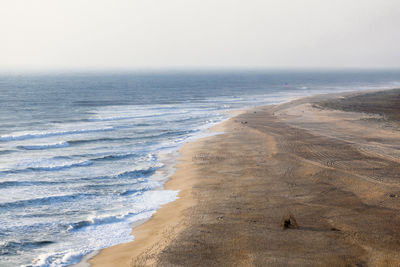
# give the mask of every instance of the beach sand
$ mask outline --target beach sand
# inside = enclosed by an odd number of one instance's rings
[[[306,98],[279,105],[255,108],[232,118],[215,129],[226,133],[185,144],[180,151],[181,155],[175,175],[165,184],[165,189],[180,190],[179,199],[162,207],[151,219],[134,229],[135,241],[104,249],[89,261],[93,266],[329,266],[400,266],[400,125],[398,119],[400,112],[400,89],[366,94],[329,95]]]

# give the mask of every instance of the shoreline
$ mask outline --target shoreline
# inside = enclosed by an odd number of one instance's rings
[[[165,159],[160,162],[171,161],[175,163],[168,162],[168,168],[170,173],[164,184],[161,187],[162,190],[170,190],[179,191],[177,199],[161,206],[152,216],[146,219],[142,219],[138,221],[131,224],[132,232],[129,234],[134,236],[134,240],[127,243],[123,243],[119,244],[109,247],[94,251],[82,257],[82,259],[77,263],[69,266],[74,267],[84,267],[97,266],[98,263],[92,263],[92,262],[100,252],[109,248],[125,244],[129,244],[137,240],[136,234],[136,229],[140,227],[150,221],[160,210],[166,206],[175,202],[180,199],[179,192],[180,194],[181,189],[173,186],[172,184],[171,189],[168,185],[168,182],[173,179],[178,168],[182,157],[182,149],[187,145],[205,139],[214,137],[216,135],[223,134],[223,129],[222,125],[234,117],[239,115],[245,112],[251,108],[240,108],[227,111],[224,111],[224,113],[229,114],[229,117],[207,128],[205,133],[199,137],[193,139],[186,142],[179,148],[175,151],[162,154],[163,158],[173,153],[173,159]],[[98,264],[101,266],[104,264]]]
[[[205,137],[200,137],[183,144],[177,151],[178,155],[174,167],[175,171],[163,185],[163,190],[179,190],[178,199],[163,205],[149,218],[144,220],[137,224],[133,225],[131,235],[134,235],[134,240],[128,243],[119,244],[114,246],[102,249],[92,256],[74,266],[79,267],[83,267],[87,264],[86,266],[109,266],[117,264],[119,266],[132,266],[130,259],[137,257],[149,250],[154,250],[156,246],[161,246],[155,250],[160,250],[168,244],[166,233],[177,235],[181,231],[183,226],[179,224],[179,219],[183,217],[183,211],[188,208],[195,205],[194,199],[191,196],[191,188],[195,182],[193,179],[186,179],[185,163],[190,162],[192,157],[191,151],[197,146],[208,139],[212,138],[219,134],[212,134]],[[219,132],[224,133],[224,124],[233,118],[247,111],[249,109],[239,109],[228,111],[232,116],[207,129],[211,133]],[[158,240],[164,240],[164,244],[156,244]],[[155,230],[155,233],[150,233],[151,230]]]
[[[216,136],[212,134],[205,137],[199,137],[184,144],[176,151],[177,155],[175,161],[176,163],[171,167],[176,170],[163,185],[163,190],[179,190],[178,199],[161,206],[150,218],[139,221],[131,225],[132,229],[131,235],[134,235],[134,240],[95,251],[83,257],[79,263],[72,265],[72,267],[105,266],[109,266],[109,264],[123,264],[123,261],[128,267],[132,264],[126,264],[129,261],[120,260],[119,258],[131,257],[132,258],[136,257],[150,248],[149,243],[155,243],[156,240],[163,239],[159,236],[155,237],[151,236],[153,240],[147,242],[143,239],[148,235],[149,228],[154,225],[161,228],[174,228],[177,224],[176,222],[164,221],[163,217],[169,214],[169,210],[172,209],[174,205],[178,200],[186,198],[186,201],[192,202],[194,199],[187,199],[190,192],[186,192],[183,198],[180,194],[182,190],[188,190],[188,188],[181,189],[180,182],[185,182],[180,173],[177,175],[176,171],[183,167],[182,161],[188,161],[187,157],[192,154],[192,147],[199,146],[208,139]],[[216,132],[225,133],[225,126],[229,121],[242,114],[261,107],[286,104],[296,100],[309,98],[313,96],[303,96],[301,97],[291,97],[282,103],[257,106],[247,108],[243,108],[227,111],[230,117],[214,125],[206,130],[211,133]],[[179,213],[181,214],[184,209],[192,206],[190,204],[186,205],[179,205]],[[356,92],[341,93],[323,94],[324,95],[352,94]],[[137,251],[128,256],[128,251],[137,250]],[[108,255],[115,255],[111,259],[103,260],[111,256]],[[186,186],[193,185],[195,181],[191,181],[191,184]],[[150,224],[153,218],[156,222]],[[140,239],[137,238],[139,234]],[[99,255],[102,253],[106,255]]]
[[[199,202],[198,193],[198,174],[202,172],[202,166],[205,162],[212,165],[216,162],[226,161],[226,156],[211,156],[207,153],[201,152],[212,142],[221,142],[221,136],[209,136],[184,144],[179,150],[180,156],[176,165],[176,171],[164,185],[167,190],[180,190],[177,200],[164,205],[150,218],[132,230],[135,240],[130,242],[103,249],[94,257],[87,261],[93,266],[120,266],[155,265],[159,263],[161,254],[170,248],[175,246],[177,238],[184,236],[193,223],[190,218],[193,209],[204,204]],[[370,92],[362,91],[306,97],[282,104],[269,106],[262,106],[244,110],[240,115],[233,116],[226,121],[210,128],[214,131],[222,131],[229,134],[241,135],[245,131],[263,139],[263,145],[268,144],[268,152],[262,157],[273,159],[280,153],[279,148],[271,149],[279,144],[276,136],[260,131],[257,121],[253,126],[251,121],[259,111],[272,117],[274,123],[278,123],[273,118],[279,117],[279,123],[284,122],[299,130],[306,129],[314,134],[320,131],[329,131],[329,123],[315,130],[307,124],[309,120],[314,123],[322,121],[319,113],[315,119],[316,110],[310,104],[333,99],[337,101],[338,97],[362,95],[388,91],[387,90],[374,90]],[[367,204],[373,203],[382,196],[385,187],[378,183],[378,193],[374,192],[375,196],[371,197],[355,188],[361,186],[366,189],[366,185],[361,182],[357,181],[357,185],[346,184],[349,190],[353,190],[359,199]],[[327,259],[329,263],[344,263],[368,262],[360,248],[352,248],[343,262],[331,257]],[[229,257],[237,263],[239,262],[245,265],[256,262],[250,257],[236,257],[237,253],[231,251]],[[342,244],[338,244],[338,250],[350,249],[349,240]],[[307,174],[320,167],[320,163],[313,162],[313,167],[307,167]],[[296,116],[303,116],[307,121],[302,124],[292,118]],[[333,225],[329,229],[340,229],[339,232],[346,232],[342,226]],[[290,261],[291,257],[285,263],[305,263],[296,258],[294,262]],[[177,255],[176,252],[165,253],[184,258],[188,255]],[[217,216],[217,222],[224,221],[224,215]],[[336,242],[337,240],[328,233],[329,237],[324,237]],[[276,264],[280,262],[279,257],[272,258]],[[347,115],[336,111],[335,116],[342,116]],[[325,111],[325,119],[333,115]],[[288,214],[297,213],[291,210],[286,212]],[[372,181],[373,185],[377,186],[376,182]],[[330,223],[325,220],[323,224]],[[366,191],[371,194],[371,189]],[[292,107],[294,111],[287,108]],[[317,251],[322,255],[321,251]]]
[[[211,133],[214,132],[220,132],[222,135],[224,132],[223,126],[226,122],[243,113],[248,112],[254,109],[263,107],[268,106],[280,105],[292,102],[298,100],[313,97],[320,95],[324,96],[337,95],[348,95],[366,92],[372,92],[384,90],[389,90],[387,89],[368,89],[361,91],[354,91],[338,93],[326,93],[309,96],[298,96],[290,97],[281,103],[256,106],[236,109],[225,111],[225,113],[230,114],[228,118],[223,120],[223,121],[209,127],[206,130]],[[93,266],[89,262],[99,254],[103,250],[108,248],[102,248],[104,249],[97,250],[84,256],[79,263],[71,265],[73,267],[82,267]],[[175,156],[175,164],[172,164],[170,168],[177,170],[181,155],[180,155],[182,147],[188,143],[184,143],[177,151],[173,152],[179,154]],[[154,215],[149,218],[141,220],[132,224],[131,226],[132,230],[131,235],[135,236],[134,233],[135,229],[153,218]],[[210,134],[205,136],[196,138],[187,142],[189,143],[199,141],[203,139],[209,138],[214,136],[214,134]],[[174,177],[174,171],[162,186],[165,191],[169,189],[164,187],[168,181]],[[135,242],[136,238],[130,242],[128,243]],[[111,247],[117,246],[122,244],[118,244]],[[169,204],[177,200],[167,203]],[[165,206],[164,204],[160,209]],[[171,190],[175,190],[172,187]],[[159,209],[155,212],[157,213]]]

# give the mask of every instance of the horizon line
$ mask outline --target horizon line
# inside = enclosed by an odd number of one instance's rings
[[[255,67],[245,67],[228,66],[224,67],[143,67],[121,68],[50,68],[52,69],[28,68],[0,69],[0,74],[55,74],[75,74],[118,73],[167,73],[190,72],[231,72],[242,71],[246,72],[269,71],[273,72],[277,71],[302,72],[312,72],[351,71],[400,71],[400,67]]]

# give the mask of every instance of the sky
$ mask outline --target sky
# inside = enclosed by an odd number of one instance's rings
[[[400,0],[204,0],[0,0],[0,70],[68,70],[181,68],[400,68]]]

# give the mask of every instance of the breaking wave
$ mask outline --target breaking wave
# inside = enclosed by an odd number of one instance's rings
[[[0,136],[0,141],[4,141],[5,142],[10,141],[14,141],[31,139],[44,138],[58,136],[69,135],[82,134],[100,132],[110,131],[114,130],[114,127],[104,127],[106,128],[90,129],[78,129],[66,131],[41,132],[16,133],[8,135],[4,135]]]

